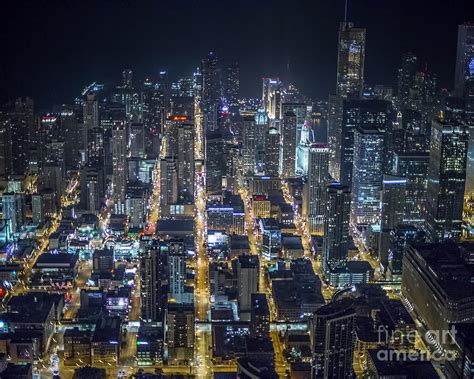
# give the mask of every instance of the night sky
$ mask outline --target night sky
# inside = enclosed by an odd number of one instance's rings
[[[191,73],[208,51],[215,50],[223,63],[238,60],[241,66],[241,96],[260,96],[261,76],[278,76],[287,82],[292,82],[310,97],[325,99],[335,88],[338,22],[344,17],[344,0],[252,0],[136,1],[108,0],[3,0],[0,15],[0,101],[20,96],[32,96],[41,107],[49,107],[54,103],[70,103],[84,86],[93,81],[108,83],[120,80],[121,70],[131,68],[138,79],[153,75],[164,69],[168,70],[172,79]],[[440,86],[452,88],[456,46],[457,24],[474,19],[474,0],[349,0],[349,20],[367,28],[367,44],[365,77],[368,84],[395,84],[396,72],[402,53],[409,50],[414,52],[438,74]]]

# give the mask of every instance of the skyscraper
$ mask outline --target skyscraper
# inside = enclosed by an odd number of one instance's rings
[[[326,208],[326,187],[329,176],[329,151],[326,144],[312,144],[309,150],[308,169],[308,175],[303,194],[303,214],[308,221],[311,234],[318,234],[322,235],[324,230],[324,219]]]
[[[273,127],[268,127],[265,137],[265,175],[277,177],[279,173],[279,164],[281,143],[280,140],[280,134],[277,129]]]
[[[398,91],[397,93],[399,103],[402,109],[407,107],[410,95],[410,90],[413,86],[416,72],[418,68],[418,58],[414,54],[410,53],[403,54],[401,65],[398,71]]]
[[[275,92],[281,87],[281,83],[279,79],[277,78],[262,78],[262,106],[263,110],[267,112],[270,117],[270,107],[271,109],[270,103],[271,99],[274,95]],[[272,116],[274,117],[274,115],[272,112]]]
[[[293,111],[289,110],[283,116],[281,124],[281,137],[280,160],[280,176],[283,178],[290,178],[295,176],[296,162],[296,137],[297,119],[296,115]]]
[[[222,178],[226,175],[225,143],[222,134],[219,132],[211,132],[206,135],[206,189],[208,195],[218,195],[222,193]]]
[[[83,150],[87,152],[88,146],[89,131],[94,128],[99,128],[99,121],[98,102],[95,93],[87,93],[84,101],[83,102],[83,113],[84,135],[84,146]],[[87,161],[87,155],[86,158]]]
[[[353,377],[353,370],[352,363],[355,340],[356,313],[353,307],[353,300],[347,299],[332,302],[320,308],[315,312],[310,321],[309,330],[311,345],[312,358],[311,362],[312,370],[311,379],[340,379]]]
[[[352,181],[351,223],[355,225],[364,224],[368,225],[380,223],[380,192],[382,181],[384,150],[384,131],[379,129],[358,127],[354,132],[354,155]]]
[[[188,122],[179,125],[178,128],[177,152],[178,172],[178,183],[179,195],[184,199],[191,202],[194,200],[194,125]]]
[[[128,138],[128,142],[130,153],[130,157],[135,158],[145,158],[145,136],[144,125],[141,123],[132,123],[129,125]]]
[[[379,250],[378,252],[381,265],[386,269],[389,262],[388,256],[389,248],[389,239],[391,231],[395,229],[398,224],[402,224],[404,219],[406,187],[407,187],[407,179],[402,177],[397,177],[384,174],[382,182],[381,203],[381,216],[379,244]]]
[[[336,94],[345,97],[359,97],[362,92],[364,84],[365,41],[366,35],[366,30],[362,28],[354,28],[353,23],[341,21],[339,31],[338,59],[337,66],[337,83]]]
[[[236,269],[238,292],[238,298],[239,308],[241,313],[250,313],[252,305],[251,298],[252,293],[257,293],[259,289],[258,283],[259,281],[259,258],[255,255],[242,255],[237,258],[236,265]]]
[[[244,116],[243,123],[242,151],[243,173],[248,176],[253,176],[255,172],[256,163],[257,145],[257,129],[255,125],[255,118],[252,116]]]
[[[202,60],[201,68],[202,78],[202,93],[201,97],[205,119],[205,131],[213,131],[218,129],[217,121],[217,117],[219,110],[220,102],[222,95],[222,89],[220,73],[217,56],[214,52],[210,52],[205,59]]]
[[[160,206],[168,206],[166,205],[174,204],[178,202],[178,177],[176,163],[176,159],[169,157],[161,159],[160,165],[161,181],[161,197]]]
[[[431,134],[430,155],[428,171],[427,210],[427,228],[429,240],[436,242],[449,238],[458,239],[461,234],[463,204],[466,176],[466,165],[469,136],[469,131],[466,125],[454,122],[448,123],[440,120],[436,120],[432,122]]]
[[[225,93],[225,97],[228,103],[228,105],[233,107],[238,106],[240,83],[239,77],[240,73],[239,64],[235,62],[227,66],[226,72]]]
[[[426,215],[426,203],[429,159],[429,153],[422,152],[404,153],[395,152],[394,157],[392,174],[406,178],[405,206],[403,222],[407,224],[414,225],[420,228],[424,226]]]
[[[113,181],[114,205],[116,213],[124,213],[126,186],[126,176],[127,172],[126,168],[127,146],[126,124],[123,120],[122,122],[116,122],[112,131],[112,154],[113,176]]]
[[[455,73],[455,79],[454,83],[456,96],[460,97],[464,97],[467,89],[466,84],[469,81],[474,77],[474,25],[465,24],[458,26],[457,49]]]
[[[161,243],[161,250],[167,251],[168,261],[168,281],[169,285],[168,288],[168,297],[173,299],[179,303],[185,303],[190,302],[185,300],[186,268],[186,250],[183,242],[179,241],[165,241]]]
[[[340,266],[346,262],[347,258],[347,252],[349,236],[349,219],[350,211],[351,193],[348,187],[334,182],[326,187],[326,211],[324,219],[323,257],[323,269],[325,273],[329,272],[331,268]]]
[[[167,261],[167,251],[160,249],[160,244],[158,240],[148,240],[145,235],[140,242],[140,276],[141,289],[140,293],[141,297],[141,319],[145,322],[157,323],[163,325],[165,314],[167,298],[167,292],[166,284],[168,280]]]
[[[21,228],[24,224],[25,220],[24,205],[24,194],[20,193],[5,193],[2,195],[3,211],[3,219],[8,220],[11,228],[11,233],[16,233],[20,232]]]

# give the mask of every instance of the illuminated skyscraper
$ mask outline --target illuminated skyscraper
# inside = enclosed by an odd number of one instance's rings
[[[312,144],[309,149],[308,170],[308,176],[303,195],[303,214],[309,222],[310,233],[322,235],[324,230],[324,218],[326,211],[326,186],[329,178],[328,167],[328,163],[329,152],[326,144]]]
[[[362,92],[364,84],[365,39],[366,37],[366,30],[362,28],[354,28],[353,23],[347,22],[340,23],[339,34],[338,60],[337,67],[337,83],[336,94],[345,97],[359,97]]]
[[[244,175],[253,176],[255,172],[256,163],[257,145],[257,129],[255,123],[255,118],[252,116],[244,116],[243,123],[243,136],[242,151],[243,171]]]
[[[271,98],[277,90],[281,87],[281,83],[279,79],[277,78],[263,78],[262,81],[262,106],[263,110],[270,114],[270,107],[271,109],[270,102]],[[272,115],[274,116],[273,112]]]
[[[229,106],[234,106],[232,107],[238,106],[239,93],[240,89],[240,82],[239,78],[240,72],[239,65],[236,61],[235,63],[228,65],[226,71],[225,93],[225,97]]]
[[[84,139],[83,137],[84,145],[83,149],[86,153],[86,163],[88,158],[87,153],[89,145],[88,140],[89,142],[89,131],[95,128],[99,128],[99,123],[98,104],[95,93],[88,93],[83,103],[83,111]]]
[[[469,136],[469,130],[466,125],[455,122],[448,123],[436,119],[432,124],[431,134],[430,155],[428,171],[427,210],[427,226],[428,236],[432,242],[438,242],[448,238],[458,239],[461,234],[463,204],[466,176],[466,165]]]
[[[465,24],[465,25],[458,25],[457,50],[455,76],[455,94],[459,97],[464,97],[467,89],[466,84],[469,81],[474,78],[474,25]]]
[[[112,147],[113,183],[114,203],[115,213],[124,213],[127,175],[126,165],[127,149],[127,130],[125,121],[118,122],[113,126],[112,135]]]
[[[222,193],[222,179],[226,173],[225,149],[224,140],[220,132],[215,132],[206,134],[206,187],[208,195],[218,195]]]
[[[379,259],[382,266],[387,269],[389,261],[388,257],[389,249],[389,241],[390,233],[395,229],[398,224],[402,224],[404,219],[405,203],[407,179],[402,177],[397,177],[384,174],[382,182],[381,203],[381,216],[379,244]]]
[[[296,114],[292,111],[287,111],[283,116],[281,124],[281,138],[280,161],[280,176],[283,178],[290,178],[295,176],[296,162],[296,137],[297,119]]]
[[[178,130],[177,150],[178,172],[179,195],[185,199],[192,202],[194,199],[194,125],[188,122],[179,125]]]
[[[131,158],[145,158],[145,138],[144,125],[141,123],[131,123],[129,126],[128,138],[128,142],[130,153]]]
[[[352,191],[351,222],[356,225],[363,224],[370,225],[380,223],[380,193],[382,181],[384,150],[384,130],[359,127],[354,131],[354,155],[352,181]]]
[[[318,309],[311,318],[309,325],[309,331],[311,343],[311,350],[312,354],[311,367],[312,371],[311,376],[312,379],[344,379],[353,377],[353,369],[352,365],[354,349],[356,337],[355,331],[356,325],[356,313],[353,307],[353,300],[347,299],[332,302]]]
[[[161,199],[160,206],[166,206],[172,204],[178,203],[178,177],[176,163],[176,159],[169,157],[165,157],[167,158],[161,159]]]
[[[167,261],[167,251],[161,250],[159,240],[146,240],[142,239],[140,242],[140,248],[141,252],[140,257],[140,283],[141,289],[140,293],[141,297],[141,319],[145,322],[157,323],[159,325],[163,325],[165,315],[167,299],[167,293],[166,284],[168,280]]]
[[[333,268],[343,265],[347,260],[349,233],[349,222],[351,195],[350,189],[346,186],[336,183],[326,186],[326,207],[324,221],[323,256],[323,269],[326,274]]]
[[[402,108],[405,108],[407,106],[410,95],[410,90],[413,86],[416,72],[418,68],[418,58],[414,54],[410,53],[403,54],[401,65],[398,71],[398,100]]]
[[[217,118],[219,111],[222,94],[222,88],[217,56],[214,52],[210,52],[206,58],[202,60],[201,70],[202,76],[202,93],[201,97],[205,119],[205,123],[206,131],[213,131],[218,129]]]
[[[265,175],[277,177],[279,173],[280,145],[280,134],[276,128],[269,127],[266,134],[265,139]]]
[[[165,241],[161,243],[161,250],[166,249],[168,258],[168,278],[169,276],[168,296],[179,303],[183,302],[187,302],[185,298],[186,276],[186,251],[184,243],[180,241]]]
[[[345,100],[343,103],[343,114],[341,131],[336,137],[336,148],[340,147],[340,152],[336,152],[336,157],[340,156],[340,180],[342,184],[351,185],[352,181],[353,164],[355,144],[354,141],[354,132],[357,128],[385,130],[388,119],[388,102],[380,100]]]

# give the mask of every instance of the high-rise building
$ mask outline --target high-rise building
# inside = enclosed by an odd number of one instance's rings
[[[251,310],[250,327],[250,331],[252,336],[261,337],[268,337],[270,333],[270,314],[268,302],[266,295],[261,293],[252,293],[251,296]]]
[[[210,52],[205,59],[202,60],[201,68],[202,78],[202,85],[201,98],[203,106],[205,126],[205,131],[214,131],[218,129],[217,121],[217,117],[220,110],[220,106],[222,94],[222,89],[220,73],[217,56],[214,52]]]
[[[303,216],[305,216],[309,224],[310,233],[322,235],[324,230],[324,219],[326,208],[326,186],[329,179],[329,151],[326,144],[315,144],[311,145],[309,150],[308,175],[303,194]]]
[[[0,110],[0,176],[5,178],[11,175],[22,175],[26,173],[28,168],[31,154],[31,149],[35,144],[35,134],[36,136],[34,113],[34,107],[33,100],[26,98],[25,100],[17,99],[14,104],[4,110]]]
[[[243,173],[247,176],[253,176],[255,172],[256,165],[257,143],[257,129],[255,123],[255,118],[252,116],[244,116],[243,123],[242,150]]]
[[[280,176],[283,178],[290,178],[295,176],[296,162],[296,140],[297,118],[295,113],[291,110],[286,112],[283,116],[281,124],[281,137],[280,160]]]
[[[384,150],[384,131],[379,129],[375,129],[359,127],[354,132],[354,152],[353,163],[352,186],[351,221],[354,225],[367,224],[365,225],[378,224],[380,221],[380,193],[382,181]]]
[[[353,300],[347,299],[332,302],[320,308],[315,312],[310,320],[309,330],[312,356],[311,363],[312,368],[311,379],[332,379],[353,378],[353,369],[352,364],[355,341],[356,312],[353,307]]]
[[[160,163],[161,181],[161,200],[160,205],[164,206],[177,203],[178,201],[178,177],[176,163],[175,158],[167,157],[163,159],[162,158]]]
[[[81,208],[93,214],[98,214],[101,208],[101,205],[105,196],[105,181],[103,168],[102,169],[88,165],[81,169],[80,182],[80,187],[81,189],[80,196]]]
[[[179,195],[188,201],[192,202],[194,198],[194,125],[191,123],[182,123],[178,128],[177,154],[178,172],[178,183]]]
[[[451,341],[444,339],[442,332],[450,329],[451,324],[458,323],[474,323],[474,299],[472,295],[474,288],[474,284],[471,280],[472,266],[469,262],[472,256],[473,248],[472,243],[455,244],[451,241],[437,244],[426,244],[407,246],[403,258],[402,284],[401,288],[403,296],[416,314],[424,321],[426,329],[432,331],[434,338],[438,338],[438,342],[445,348]]]
[[[239,73],[240,69],[239,68],[239,64],[236,62],[227,66],[226,72],[225,93],[225,97],[227,101],[229,106],[234,106],[232,107],[238,106],[239,94],[240,86]]]
[[[167,251],[160,248],[160,244],[158,240],[147,240],[145,235],[140,242],[140,276],[141,289],[140,293],[141,297],[141,319],[145,322],[157,323],[163,325],[165,315],[167,299],[167,292],[166,284],[168,280],[167,259]]]
[[[337,83],[336,94],[345,97],[359,97],[362,92],[364,84],[365,41],[367,31],[363,28],[355,28],[352,22],[341,22],[339,30],[339,40],[337,70]]]
[[[240,313],[250,313],[252,306],[251,297],[252,293],[258,293],[259,289],[258,282],[259,284],[259,258],[255,255],[240,255],[235,262],[237,280],[238,294],[238,301]]]
[[[350,211],[351,193],[348,187],[334,182],[326,187],[326,211],[324,219],[323,257],[323,270],[327,273],[333,268],[343,265],[347,261],[347,257],[349,237],[349,221]]]
[[[114,126],[112,132],[112,147],[113,183],[114,202],[115,212],[118,213],[124,213],[126,186],[126,176],[127,172],[126,167],[127,149],[126,122],[117,122]]]
[[[395,152],[393,163],[393,174],[406,179],[405,206],[403,222],[407,224],[423,227],[426,219],[426,203],[429,159],[429,153],[422,152],[404,153]]]
[[[406,108],[408,104],[410,95],[410,91],[413,87],[414,82],[416,73],[418,68],[418,58],[414,54],[410,53],[403,54],[401,65],[398,71],[398,91],[397,95],[399,103],[402,108]]]
[[[279,173],[280,159],[281,138],[280,134],[277,129],[273,127],[268,127],[265,137],[265,167],[264,169],[265,175],[272,177],[277,177]]]
[[[343,103],[343,115],[341,133],[336,136],[336,149],[338,145],[341,150],[338,154],[336,150],[335,157],[340,156],[340,182],[347,185],[352,185],[352,180],[354,149],[354,131],[359,127],[366,129],[376,129],[385,131],[388,119],[388,102],[379,100],[345,100]]]
[[[36,193],[32,195],[32,218],[33,224],[38,225],[40,225],[44,223],[45,217],[44,211],[43,198],[41,194]]]
[[[7,220],[11,228],[11,233],[18,233],[21,229],[25,222],[24,201],[24,194],[20,193],[5,193],[2,195],[3,213],[3,219]]]
[[[389,262],[389,245],[390,233],[398,224],[402,224],[404,219],[405,203],[407,180],[406,178],[387,175],[384,175],[382,181],[381,204],[381,215],[380,232],[378,254],[381,265],[386,269]]]
[[[456,62],[454,88],[456,96],[460,97],[464,97],[467,89],[466,84],[469,81],[474,77],[474,25],[465,24],[458,26],[457,49]]]
[[[341,153],[342,131],[343,107],[343,97],[335,95],[330,95],[328,106],[327,137],[329,153],[329,172],[332,178],[340,182],[341,166]]]
[[[87,152],[88,144],[89,131],[94,128],[99,128],[99,119],[98,102],[95,93],[88,93],[83,103],[83,113],[84,135],[84,146],[83,150]]]
[[[226,172],[225,147],[225,143],[222,134],[219,132],[212,132],[206,134],[206,189],[208,195],[218,195],[222,193],[222,182]]]
[[[264,111],[266,111],[271,119],[275,119],[275,112],[270,112],[271,104],[271,98],[275,96],[275,92],[281,88],[281,81],[277,78],[262,78],[262,107]],[[280,115],[278,112],[278,119]]]
[[[169,280],[168,293],[168,297],[179,303],[186,303],[185,298],[186,270],[186,251],[184,243],[180,241],[167,241],[162,243],[162,249],[167,249],[168,263],[168,274]]]
[[[437,242],[447,238],[457,239],[461,236],[463,203],[466,177],[466,165],[469,136],[469,128],[464,124],[453,122],[448,123],[436,119],[432,124],[431,133],[430,154],[428,172],[427,203],[427,226],[428,236],[432,242]]]
[[[88,130],[87,135],[87,141],[86,160],[89,165],[97,167],[102,167],[104,163],[104,129],[97,127]]]
[[[195,319],[194,304],[189,304],[169,303],[166,316],[166,344],[167,342],[169,356],[168,361],[173,363],[182,362],[189,362],[193,357],[193,350],[195,339]]]
[[[145,134],[144,125],[141,123],[132,123],[129,125],[128,138],[128,144],[130,153],[130,157],[135,158],[145,158]]]

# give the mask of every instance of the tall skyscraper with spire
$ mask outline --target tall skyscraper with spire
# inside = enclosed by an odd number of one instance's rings
[[[343,97],[359,97],[362,93],[364,82],[365,43],[366,43],[366,28],[355,28],[354,24],[346,21],[340,23],[339,34],[337,73],[337,83],[336,94]]]

